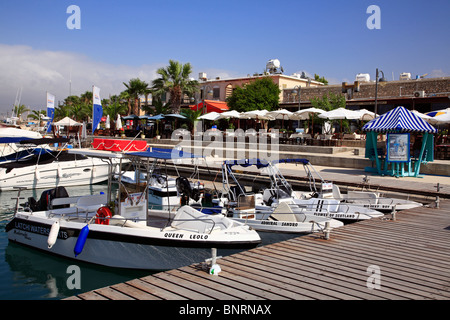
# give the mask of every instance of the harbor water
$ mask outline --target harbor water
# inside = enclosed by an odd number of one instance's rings
[[[149,275],[152,272],[146,271],[126,270],[111,268],[89,264],[48,254],[19,244],[9,242],[5,228],[13,214],[16,202],[17,192],[13,191],[0,192],[0,300],[43,300],[60,299],[114,284]],[[67,187],[68,194],[72,196],[100,193],[107,190],[107,183],[87,186]],[[43,190],[24,190],[21,194],[24,198],[21,203],[25,202],[29,197],[39,198]],[[75,265],[79,268],[80,282],[74,280],[75,271],[71,268]],[[81,288],[75,288],[79,284]]]
[[[95,265],[57,256],[20,244],[9,242],[5,229],[15,210],[17,191],[6,191],[0,193],[0,300],[44,300],[61,299],[89,291],[141,277],[148,276],[156,271],[142,270],[120,269]],[[107,190],[107,183],[101,184],[66,188],[70,196],[76,196],[90,194],[98,194]],[[286,240],[300,235],[296,234],[269,233],[265,232],[260,234],[263,242],[259,245],[263,245]],[[45,189],[25,190],[20,194],[23,199],[18,202],[23,203],[27,201],[28,197],[34,197],[37,201]],[[79,282],[74,281],[74,265],[79,273]],[[79,283],[79,288],[74,286]],[[221,255],[220,249],[217,255]]]

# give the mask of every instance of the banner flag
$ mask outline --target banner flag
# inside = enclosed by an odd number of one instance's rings
[[[92,130],[92,134],[94,134],[94,132],[99,124],[103,115],[103,111],[101,103],[100,94],[100,88],[93,86],[93,117]]]
[[[51,132],[51,123],[53,122],[55,109],[55,96],[47,92],[47,116],[49,119],[47,123],[47,133]]]

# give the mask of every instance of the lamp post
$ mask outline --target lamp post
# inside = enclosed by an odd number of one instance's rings
[[[291,93],[294,97],[298,95],[298,111],[300,111],[301,90],[301,86],[299,85],[296,85]],[[297,128],[300,128],[300,119],[298,119]]]
[[[213,91],[209,85],[205,85],[203,88],[202,101],[202,115],[206,113],[206,112],[205,95],[206,97],[211,94],[212,96],[213,92]],[[202,118],[202,129],[204,132],[204,121]],[[207,91],[205,91],[209,88],[211,90]],[[197,109],[198,111],[198,107],[197,105]]]
[[[377,110],[377,105],[378,87],[378,82],[384,82],[386,81],[384,77],[384,72],[380,70],[383,76],[379,79],[379,71],[377,67],[376,72],[376,79],[375,96],[375,108],[374,113],[375,111],[375,116],[376,118],[378,113]]]

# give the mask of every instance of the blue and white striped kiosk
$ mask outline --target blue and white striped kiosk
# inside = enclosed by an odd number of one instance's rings
[[[415,114],[403,107],[400,106],[372,120],[363,126],[363,130],[367,132],[365,157],[370,159],[377,165],[374,167],[366,167],[364,171],[376,173],[382,175],[419,177],[420,165],[434,160],[434,134],[438,130]],[[410,150],[410,143],[411,133],[422,134],[421,144],[418,145],[416,139],[417,151],[411,155]],[[386,134],[386,143],[378,143],[378,134]]]

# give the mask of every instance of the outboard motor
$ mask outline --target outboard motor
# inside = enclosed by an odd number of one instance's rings
[[[51,201],[56,198],[62,198],[69,197],[67,190],[64,187],[60,186],[53,189],[46,190],[42,192],[40,199],[37,201],[32,197],[28,197],[28,205],[31,211],[44,211],[50,209]],[[71,206],[67,204],[68,205],[62,205],[53,207],[52,209],[65,208]]]
[[[185,177],[180,176],[176,180],[176,184],[177,190],[181,195],[181,205],[187,205],[189,202],[189,198],[193,199],[196,202],[198,202],[200,198],[201,198],[203,194],[203,190],[200,190],[196,188],[193,189],[189,180]]]

